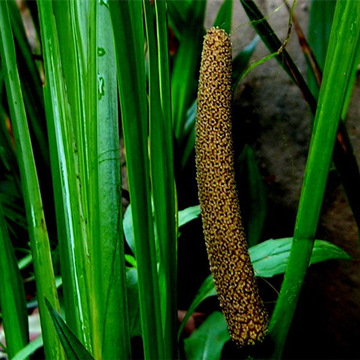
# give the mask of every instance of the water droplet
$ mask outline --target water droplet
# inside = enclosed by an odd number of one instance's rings
[[[105,55],[106,53],[105,49],[101,47],[98,47],[97,50],[98,57],[99,55],[100,57]]]
[[[108,7],[108,0],[99,0],[100,5],[106,5],[104,6]]]

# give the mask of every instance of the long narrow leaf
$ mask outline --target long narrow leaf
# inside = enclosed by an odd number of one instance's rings
[[[160,251],[159,277],[164,343],[164,358],[177,358],[177,295],[175,290],[177,286],[176,280],[177,274],[176,240],[177,235],[175,189],[171,111],[169,65],[168,54],[165,1],[156,1],[156,8],[152,10],[149,0],[144,2],[149,63],[149,101],[150,123],[150,156],[151,176],[155,215],[155,221]],[[156,37],[153,27],[153,16],[156,9]]]
[[[188,310],[187,310],[186,314],[181,323],[179,329],[178,334],[179,338],[188,320],[193,313],[200,304],[203,301],[207,298],[211,296],[216,296],[216,291],[214,281],[211,273],[203,282],[196,295]]]
[[[41,348],[44,344],[43,341],[42,336],[39,336],[39,337],[32,341],[19,351],[11,360],[24,360],[26,359],[37,350]]]
[[[322,71],[324,67],[330,32],[333,18],[336,1],[332,0],[328,1],[316,0],[311,0],[311,9],[309,19],[309,31],[308,40],[318,65]],[[316,79],[313,68],[308,70],[308,83],[311,90],[315,97],[318,98],[319,89],[319,85]]]
[[[158,359],[163,358],[163,343],[158,276],[156,266],[156,257],[150,193],[150,172],[148,160],[147,141],[147,101],[145,77],[144,44],[144,35],[141,2],[111,1],[110,5],[116,49],[117,71],[119,87],[121,112],[127,161],[127,169],[129,185],[136,253],[136,258],[138,266],[138,276],[140,307],[145,359]]]
[[[266,193],[261,174],[256,162],[254,153],[250,147],[246,144],[238,160],[239,172],[239,179],[240,183],[239,188],[239,193],[244,222],[249,246],[255,246],[260,240],[266,217],[266,211],[267,207],[266,198]],[[245,191],[241,191],[241,189],[246,189]]]
[[[61,260],[61,266],[65,299],[65,305],[67,320],[69,325],[77,337],[81,339],[86,347],[91,350],[91,337],[89,323],[88,283],[87,258],[87,238],[86,227],[87,219],[82,200],[86,189],[86,183],[82,184],[83,174],[80,170],[79,159],[83,153],[80,154],[77,146],[74,127],[82,118],[77,117],[78,113],[74,113],[74,122],[72,117],[67,94],[67,90],[72,82],[77,86],[76,77],[67,77],[69,84],[66,84],[62,65],[56,18],[69,18],[70,7],[67,2],[40,1],[38,1],[40,26],[43,42],[43,51],[45,70],[45,81],[44,92],[49,139],[52,170],[54,184],[55,200]],[[70,50],[75,46],[70,33],[68,42]],[[54,10],[58,16],[54,17]],[[59,33],[64,36],[63,32]]]
[[[186,27],[186,19],[188,15],[189,8],[191,7],[191,0],[186,0],[184,1],[169,1],[167,5],[168,7],[169,19],[169,23],[171,28],[174,32],[177,38],[181,38],[182,33]]]
[[[93,332],[94,354],[95,358],[114,359],[130,359],[130,336],[127,304],[122,221],[121,185],[120,168],[120,153],[118,113],[117,81],[115,75],[116,69],[113,34],[111,30],[111,19],[108,7],[99,2],[95,2],[89,21],[94,32],[90,38],[89,45],[91,49],[89,58],[88,77],[89,103],[87,107],[89,122],[89,132],[92,138],[88,145],[95,144],[94,148],[90,147],[89,156],[91,161],[90,184],[97,184],[89,187],[91,204],[89,208],[98,210],[89,212],[92,242],[91,249],[92,264],[91,309],[93,316]]]
[[[49,313],[54,324],[56,330],[65,352],[67,359],[72,360],[95,360],[86,349],[82,343],[76,337],[60,316],[51,305],[46,298],[46,303]]]
[[[13,357],[12,356],[12,360],[24,360],[26,359],[37,350],[43,346],[43,341],[42,336],[39,336],[39,337],[32,341],[22,349]]]
[[[44,101],[43,100],[40,75],[35,63],[31,48],[27,38],[25,30],[21,17],[19,9],[15,1],[8,1],[11,22],[14,35],[15,43],[17,49],[17,59],[19,72],[26,110],[28,116],[29,126],[35,140],[33,146],[35,155],[37,155],[37,162],[48,169],[49,165],[48,143],[45,131]]]
[[[270,334],[274,341],[276,348],[274,354],[276,358],[281,355],[287,334],[295,309],[306,271],[310,258],[321,209],[331,158],[339,121],[348,88],[351,84],[351,74],[354,61],[358,60],[360,41],[360,23],[358,19],[360,15],[360,1],[339,1],[336,6],[325,66],[324,75],[319,97],[319,103],[314,126],[304,180],[295,227],[293,244],[283,284],[270,324]]]
[[[6,72],[5,82],[6,86],[17,149],[18,158],[30,237],[32,251],[33,255],[39,307],[41,316],[41,323],[44,336],[44,343],[45,351],[48,357],[54,359],[62,359],[62,353],[59,342],[57,341],[55,331],[50,318],[45,307],[45,303],[44,298],[47,297],[54,305],[57,309],[59,307],[52,264],[48,234],[47,233],[40,192],[27,121],[22,95],[18,72],[16,66],[16,59],[14,43],[9,18],[7,4],[6,0],[0,3],[0,51],[2,59],[2,63]]]
[[[281,49],[283,44],[277,36],[275,31],[272,28],[253,0],[240,0],[240,1],[254,28],[271,53],[277,53]],[[297,84],[304,97],[308,103],[312,111],[315,113],[316,107],[316,101],[306,84],[306,83],[301,74],[285,48],[279,53],[277,54],[276,58],[280,64],[288,74],[293,81]]]
[[[186,114],[189,107],[195,98],[197,85],[196,80],[198,76],[198,69],[200,61],[200,50],[203,39],[203,24],[205,11],[206,1],[202,0],[201,1],[193,0],[189,9],[187,17],[188,21],[183,31],[181,38],[181,42],[174,61],[171,80],[171,88],[174,131],[176,139],[181,142],[183,139],[184,126],[186,119]]]
[[[229,34],[231,33],[232,20],[232,16],[233,0],[225,0],[221,6],[218,13],[213,25],[215,27],[219,27],[223,29]]]
[[[16,260],[7,229],[1,202],[0,203],[0,305],[6,340],[7,354],[11,358],[21,349],[27,344],[28,338],[28,328],[27,313],[24,288],[23,283]]]

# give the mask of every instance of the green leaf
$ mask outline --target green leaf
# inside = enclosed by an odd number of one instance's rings
[[[157,253],[156,252],[152,208],[149,155],[148,150],[149,143],[148,134],[148,101],[146,89],[145,62],[144,45],[145,41],[144,34],[144,24],[142,2],[136,1],[109,1],[114,33],[120,103],[122,123],[125,146],[133,228],[136,251],[135,252],[137,262],[139,295],[142,326],[142,335],[144,347],[145,358],[162,358],[164,348],[163,344],[159,281],[156,264]]]
[[[6,340],[7,354],[11,359],[19,350],[25,346],[28,340],[28,322],[26,306],[24,285],[16,261],[14,250],[12,246],[4,216],[1,201],[0,204],[0,286],[1,290],[0,297],[0,305]]]
[[[181,162],[181,166],[184,168],[190,157],[193,152],[195,143],[195,127],[197,107],[197,103],[198,102],[194,101],[187,111],[186,116],[186,120],[183,131],[183,139],[181,149],[182,147]]]
[[[166,24],[166,3],[162,1],[155,1],[153,7],[149,1],[143,1],[144,9],[148,59],[149,115],[150,139],[150,169],[156,238],[156,242],[159,249],[159,270],[160,306],[163,328],[164,358],[175,358],[178,352],[176,335],[178,326],[177,321],[177,243],[177,209],[175,189],[173,143],[170,80],[168,40],[168,30]],[[154,29],[154,14],[156,22],[156,33]]]
[[[189,8],[191,7],[191,0],[186,0],[182,1],[167,1],[168,13],[169,23],[171,28],[174,32],[176,37],[180,39],[183,31],[186,27],[186,19],[188,15]]]
[[[279,50],[283,45],[270,25],[253,0],[240,0],[253,26],[271,53],[268,58],[276,57],[279,63],[293,81],[296,83],[304,98],[308,102],[311,112],[315,115],[317,108],[317,102],[305,80],[285,48],[279,54]],[[338,171],[351,208],[358,226],[360,229],[360,174],[356,158],[351,148],[351,144],[345,127],[340,122],[339,133],[341,140],[336,139],[335,147],[333,153],[333,160]],[[349,78],[349,85],[345,93],[344,103],[340,117],[345,118],[347,107],[351,97],[351,90],[354,82],[358,64],[359,55],[354,57],[353,62],[346,73]],[[350,23],[350,20],[345,20],[344,24]],[[352,14],[357,17],[356,11]],[[258,61],[255,65],[264,61]],[[315,35],[320,38],[320,34]],[[323,3],[327,2],[319,0]]]
[[[4,180],[0,182],[0,200],[2,204],[4,212],[5,218],[20,226],[26,230],[27,228],[27,223],[22,197],[21,199],[22,194],[19,193],[19,190],[15,173],[13,171],[11,175],[4,174]],[[9,230],[11,233],[11,229],[9,226]]]
[[[259,41],[260,37],[256,36],[252,41],[241,50],[239,54],[235,56],[233,60],[232,67],[232,80],[233,88],[235,89],[236,87],[247,67],[250,59]]]
[[[308,41],[319,66],[321,71],[323,71],[327,52],[331,28],[333,21],[334,13],[336,4],[336,0],[323,1],[321,0],[312,0],[309,21],[309,30]],[[318,97],[320,87],[317,83],[314,73],[314,69],[309,67],[308,72],[308,83],[311,90],[316,98]],[[349,88],[349,90],[346,95],[345,103],[342,115],[342,120],[345,120],[349,103],[352,97],[353,84]],[[355,61],[353,67],[352,82],[355,82],[358,69],[358,61]],[[349,193],[347,198],[358,198]]]
[[[210,274],[204,281],[198,291],[194,299],[186,313],[186,314],[181,323],[178,332],[178,337],[180,337],[181,333],[185,327],[186,323],[195,310],[206,298],[217,295],[212,275]]]
[[[32,255],[30,252],[28,255],[26,255],[18,261],[18,266],[20,270],[24,269],[25,268],[33,262]]]
[[[17,51],[17,60],[22,89],[30,128],[33,136],[33,145],[34,151],[37,161],[38,168],[41,172],[41,166],[49,168],[49,162],[48,143],[46,133],[46,128],[44,110],[44,103],[42,91],[42,86],[39,72],[35,62],[31,47],[29,43],[19,9],[15,1],[8,1],[10,15]],[[53,196],[50,192],[48,196]]]
[[[275,54],[277,60],[290,77],[298,86],[304,97],[307,101],[312,111],[315,112],[316,106],[316,101],[306,83],[299,70],[285,48],[281,53],[278,52],[283,44],[278,37],[276,33],[272,28],[265,17],[259,9],[254,1],[255,0],[240,0],[241,3],[253,26],[265,45],[269,50],[271,54]]]
[[[174,60],[171,81],[174,133],[177,140],[181,142],[183,139],[184,125],[186,121],[186,116],[188,109],[196,97],[198,70],[200,64],[201,46],[203,39],[203,24],[205,11],[206,1],[201,1],[193,0],[191,4],[188,14],[186,23],[180,40],[180,44]]]
[[[199,217],[200,213],[200,205],[195,205],[182,210],[178,212],[178,226],[180,227],[195,219]]]
[[[91,119],[84,133],[89,139],[86,148],[89,154],[89,164],[92,168],[89,177],[89,192],[88,203],[90,224],[89,231],[91,235],[89,249],[91,260],[91,270],[92,278],[89,297],[91,301],[93,349],[94,358],[106,358],[110,359],[129,358],[131,351],[127,309],[126,288],[126,275],[124,257],[121,192],[120,155],[118,100],[117,86],[115,53],[113,33],[111,29],[111,15],[108,7],[102,1],[90,2],[89,27],[92,31],[87,42],[92,50],[88,53],[88,75],[80,90],[87,94],[88,105],[86,109],[88,114],[87,119]]]
[[[128,245],[132,251],[136,258],[135,248],[135,245],[133,229],[133,222],[132,217],[131,204],[129,204],[124,214],[123,225],[123,227],[125,239]]]
[[[338,260],[351,260],[352,258],[346,251],[335,245],[327,241],[321,240],[315,240],[309,264],[311,265],[317,263],[329,260],[337,259]]]
[[[32,252],[34,261],[34,270],[36,279],[37,293],[43,333],[45,351],[48,357],[57,358],[62,358],[62,352],[45,306],[44,298],[47,297],[51,300],[55,307],[59,306],[54,276],[49,239],[45,219],[38,178],[30,135],[17,66],[15,47],[8,11],[8,2],[0,1],[0,54],[5,73],[5,80],[6,90],[16,144],[18,162],[20,171],[30,239]]]
[[[289,237],[290,238],[272,239],[268,240],[249,248],[250,257],[254,270],[256,276],[266,278],[281,274],[285,272],[292,246],[293,238]],[[346,252],[337,246],[325,240],[315,240],[309,265],[333,259],[342,260],[350,260],[351,258]],[[215,285],[211,273],[204,281],[199,289],[184,318],[179,328],[179,337],[187,321],[199,305],[207,298],[216,295]]]
[[[141,332],[140,309],[139,304],[138,281],[137,268],[126,268],[126,276],[127,282],[126,280],[128,302],[129,322],[130,331],[132,336],[141,336]]]
[[[131,267],[137,268],[135,267],[137,267],[137,263],[135,257],[129,254],[125,254],[124,257],[125,255],[125,261],[129,263]]]
[[[213,25],[214,27],[218,27],[224,29],[229,35],[231,31],[232,20],[232,16],[233,0],[225,0],[221,6],[219,10],[216,18]]]
[[[19,198],[20,196],[19,192],[20,186],[19,171],[16,158],[15,148],[11,138],[6,124],[9,119],[8,115],[2,105],[0,103],[0,142],[1,146],[0,151],[0,159],[4,166],[4,168],[12,174],[13,179],[9,179],[9,182],[13,182],[14,192]],[[3,83],[4,83],[3,79],[0,79],[0,86],[4,89]],[[5,72],[2,66],[0,69],[0,74]],[[0,91],[0,97],[3,98],[3,96]],[[7,191],[4,191],[4,195],[7,195]],[[0,190],[4,190],[1,187]]]
[[[69,1],[56,2],[39,0],[38,4],[44,62],[45,78],[44,93],[51,162],[52,177],[54,184],[54,195],[57,226],[64,294],[64,304],[68,325],[85,344],[91,349],[90,318],[87,284],[89,273],[88,249],[86,228],[88,220],[83,201],[87,194],[88,175],[84,175],[84,149],[77,141],[76,133],[80,137],[79,133],[83,134],[78,128],[85,125],[80,108],[85,106],[84,101],[79,101],[79,79],[80,75],[77,71],[80,59],[74,55],[80,45],[73,36],[74,26],[67,26],[71,15],[75,14],[70,8],[76,4]],[[43,333],[45,348],[47,342]],[[70,59],[75,58],[74,62]]]
[[[247,235],[248,243],[250,247],[257,244],[260,240],[266,217],[267,207],[265,187],[257,164],[253,150],[246,144],[238,160],[239,170],[239,177],[238,181],[239,187],[239,194],[241,202],[241,210],[245,226],[245,230]]]
[[[216,311],[211,314],[197,330],[193,332],[191,336],[184,340],[184,346],[187,359],[192,360],[217,360],[221,358],[222,349],[226,342],[230,340],[230,336],[228,330],[226,321],[223,314],[220,312]]]
[[[126,241],[128,245],[135,255],[135,245],[133,231],[133,224],[131,212],[131,205],[130,203],[125,212],[123,222],[123,228],[125,236]],[[189,222],[199,217],[200,213],[200,208],[199,204],[194,206],[178,211],[178,226],[179,228]]]
[[[39,336],[28,344],[22,349],[18,352],[17,352],[15,356],[10,359],[13,360],[23,360],[27,358],[31,355],[37,350],[41,348],[43,345],[43,341],[42,336]]]
[[[269,331],[276,345],[273,356],[277,358],[281,356],[303,282],[309,263],[324,197],[328,174],[334,150],[334,145],[347,95],[353,82],[352,76],[354,65],[359,60],[360,44],[360,1],[337,1],[322,81],[305,172],[295,225],[293,243],[286,272],[279,296],[269,326]]]
[[[72,360],[95,360],[87,350],[70,329],[64,321],[51,305],[47,299],[45,299],[46,305],[48,309],[50,315],[61,343],[64,349],[67,359]]]
[[[309,30],[308,41],[321,70],[323,70],[324,66],[330,33],[336,2],[336,0],[322,1],[324,0],[311,0],[311,7],[309,19]],[[308,83],[311,90],[315,97],[318,98],[319,86],[314,75],[314,71],[310,68],[308,72]]]
[[[292,237],[288,238],[276,239],[270,239],[252,247],[249,250],[252,262],[256,276],[263,277],[271,277],[285,272],[289,257],[293,241]],[[337,246],[327,241],[321,240],[315,240],[309,265],[333,259],[344,260],[350,260],[351,258],[346,252]]]

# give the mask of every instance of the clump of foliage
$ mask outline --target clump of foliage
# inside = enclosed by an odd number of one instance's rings
[[[196,91],[204,29],[205,1],[57,1],[39,0],[28,4],[36,37],[42,50],[34,55],[15,1],[0,1],[0,168],[0,307],[6,342],[2,347],[10,359],[27,359],[42,346],[47,359],[131,359],[133,338],[141,337],[145,359],[176,359],[183,351],[188,359],[195,359],[209,353],[213,359],[220,358],[223,346],[230,338],[223,315],[217,311],[211,314],[198,329],[182,342],[181,336],[186,321],[203,300],[216,294],[211,276],[205,279],[179,328],[177,298],[177,244],[180,227],[199,216],[199,206],[178,209],[177,202],[181,199],[179,173],[184,172],[194,154]],[[324,240],[314,240],[334,145],[334,159],[358,223],[358,186],[353,185],[359,174],[355,159],[336,139],[337,130],[346,135],[344,120],[355,75],[359,51],[360,2],[356,1],[338,1],[335,10],[319,95],[317,101],[286,50],[252,0],[240,0],[253,26],[270,50],[270,57],[275,57],[298,86],[315,115],[311,144],[293,237],[259,242],[266,215],[265,200],[261,177],[251,148],[244,145],[240,159],[248,188],[238,190],[251,193],[247,225],[250,257],[256,276],[269,277],[286,272],[283,284],[271,318],[267,338],[273,342],[274,353],[269,350],[266,356],[272,358],[281,356],[308,264],[334,258],[349,259],[348,254]],[[241,80],[255,45],[256,40],[233,58],[233,86]],[[28,309],[31,305],[38,308],[42,334],[37,340],[29,342]],[[224,0],[214,24],[230,32],[233,0]],[[121,139],[124,143],[128,192],[123,187],[121,172]],[[178,45],[169,50],[169,25]],[[122,195],[129,194],[130,204],[123,214]]]

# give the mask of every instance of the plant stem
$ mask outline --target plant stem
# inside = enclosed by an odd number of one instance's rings
[[[360,1],[338,1],[336,7],[322,83],[309,152],[295,226],[293,244],[283,284],[270,324],[269,331],[271,337],[275,343],[275,350],[272,358],[280,358],[282,353],[287,335],[296,307],[299,295],[310,259],[314,238],[318,223],[335,140],[347,90],[351,83],[352,68],[354,60],[359,58],[360,20]]]

